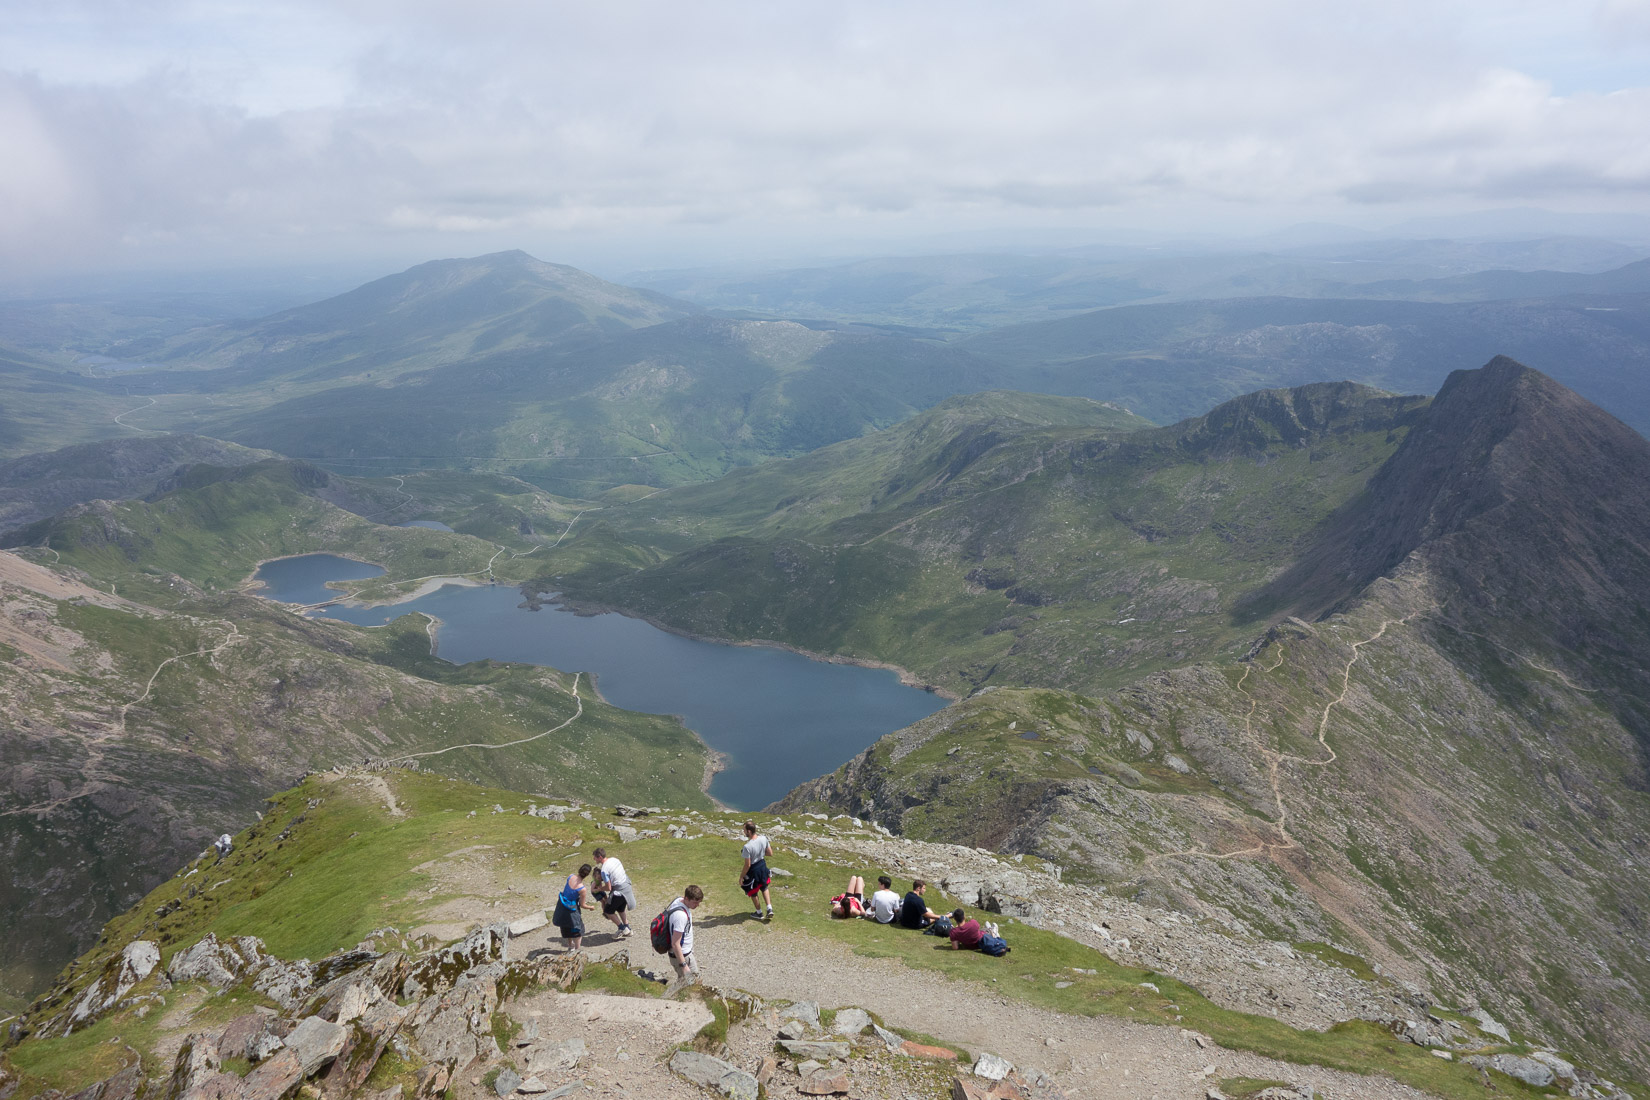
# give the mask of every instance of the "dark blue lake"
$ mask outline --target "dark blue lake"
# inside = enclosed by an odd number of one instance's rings
[[[521,593],[507,586],[466,587],[451,584],[419,599],[382,608],[330,607],[319,613],[360,625],[377,626],[410,612],[424,612],[439,618],[439,656],[456,664],[489,658],[594,674],[602,697],[620,708],[677,716],[727,759],[727,767],[713,779],[711,794],[736,809],[756,809],[783,796],[798,783],[828,773],[884,735],[943,708],[945,698],[904,685],[893,671],[827,663],[771,647],[721,645],[682,637],[618,614],[581,617],[547,604],[538,613],[521,608]],[[288,595],[260,570],[259,577],[272,585],[263,595],[293,602],[319,602]],[[309,555],[357,567],[362,564],[329,555]],[[287,559],[265,566],[289,565],[306,559]]]

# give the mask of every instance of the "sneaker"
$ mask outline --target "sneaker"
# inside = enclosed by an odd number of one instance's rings
[[[627,925],[621,929],[619,934],[623,938],[629,938],[632,934],[632,929]]]
[[[764,919],[772,919],[774,915],[773,907],[767,906]]]

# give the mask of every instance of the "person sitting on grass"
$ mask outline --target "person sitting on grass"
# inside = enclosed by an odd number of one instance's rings
[[[872,895],[866,916],[881,924],[892,924],[902,904],[901,896],[892,891],[892,883],[889,875],[878,876],[879,889]]]
[[[927,908],[924,895],[926,885],[923,879],[915,879],[912,884],[912,890],[905,895],[902,903],[899,918],[899,922],[902,927],[921,931],[938,918],[938,914]]]
[[[958,908],[950,915],[954,926],[949,936],[952,948],[959,950],[977,950],[985,937],[985,931],[976,919],[967,918],[963,908]]]
[[[864,881],[861,876],[853,875],[849,879],[847,891],[831,899],[830,916],[838,918],[848,918],[864,916]]]

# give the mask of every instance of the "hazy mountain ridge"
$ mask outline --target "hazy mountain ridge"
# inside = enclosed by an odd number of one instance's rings
[[[1650,429],[1650,385],[1645,382],[1650,356],[1650,294],[1456,304],[1275,298],[1126,306],[1059,320],[1000,329],[961,340],[959,346],[1017,371],[1022,388],[1083,394],[1116,401],[1160,423],[1195,414],[1242,392],[1268,386],[1305,384],[1336,375],[1397,392],[1434,393],[1452,370],[1504,354],[1539,368],[1641,430]]]
[[[1509,360],[1455,375],[1356,500],[1325,525],[1326,543],[1306,542],[1304,610],[1323,606],[1322,591],[1340,594],[1334,615],[1310,624],[1294,618],[1275,627],[1239,662],[1167,670],[1100,697],[1057,696],[1030,708],[989,692],[972,698],[950,724],[933,720],[886,739],[833,775],[794,791],[782,808],[822,806],[870,816],[922,838],[1003,846],[1081,863],[1117,890],[1167,898],[1193,913],[1210,906],[1301,934],[1326,924],[1346,931],[1386,966],[1504,1006],[1524,1025],[1557,1027],[1576,1046],[1642,1066],[1650,1060],[1645,927],[1636,915],[1648,899],[1643,667],[1650,653],[1642,576],[1650,557],[1649,442],[1552,381]],[[1266,592],[1299,595],[1288,572]],[[1004,729],[1016,715],[1030,745]],[[979,807],[1018,806],[1016,814],[981,814]]]

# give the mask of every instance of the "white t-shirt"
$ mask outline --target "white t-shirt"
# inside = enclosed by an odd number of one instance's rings
[[[753,865],[759,860],[763,860],[769,847],[768,839],[763,834],[759,834],[745,842],[742,848],[743,855]]]
[[[671,933],[681,933],[681,952],[683,956],[690,955],[693,950],[693,933],[691,916],[681,898],[672,903],[673,907],[669,915],[669,926]]]
[[[625,870],[620,860],[609,855],[600,866],[600,871],[611,887],[617,889],[626,885],[628,880]]]
[[[902,897],[891,890],[879,889],[870,898],[870,908],[872,916],[877,922],[887,924],[893,921],[902,904]]]

